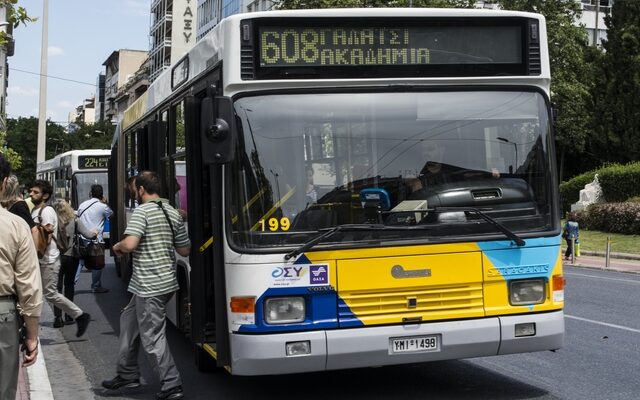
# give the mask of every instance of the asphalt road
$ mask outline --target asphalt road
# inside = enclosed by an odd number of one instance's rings
[[[429,363],[416,365],[374,368],[281,376],[247,377],[230,376],[225,372],[201,373],[194,367],[192,345],[171,327],[168,333],[172,352],[182,375],[186,398],[192,399],[395,399],[630,399],[639,397],[640,390],[640,275],[573,268],[565,268],[567,280],[566,297],[566,345],[559,351]],[[103,283],[112,290],[105,294],[92,294],[87,289],[90,285],[90,273],[84,273],[78,286],[77,303],[92,315],[92,322],[85,338],[74,338],[75,326],[68,326],[59,331],[51,328],[42,330],[51,333],[43,344],[55,399],[151,399],[160,386],[143,359],[143,386],[133,391],[107,392],[100,387],[101,380],[114,377],[117,352],[117,332],[119,311],[125,304],[125,289],[116,276],[112,264],[104,272]],[[50,326],[52,319],[45,316],[43,324]]]

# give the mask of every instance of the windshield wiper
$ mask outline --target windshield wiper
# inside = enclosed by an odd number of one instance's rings
[[[296,249],[288,253],[284,256],[284,260],[288,260],[307,251],[320,242],[338,232],[343,231],[373,230],[384,230],[389,228],[382,224],[344,224],[342,225],[338,225],[332,228],[327,229],[319,235],[306,242]]]
[[[523,239],[518,236],[499,222],[495,220],[482,211],[476,208],[470,207],[434,207],[433,211],[437,212],[458,211],[474,213],[482,218],[489,223],[494,226],[503,233],[510,239],[515,242],[517,246],[523,246],[527,243]]]

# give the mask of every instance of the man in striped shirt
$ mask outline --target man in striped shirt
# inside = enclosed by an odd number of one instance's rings
[[[135,182],[139,206],[134,211],[124,232],[125,238],[113,246],[112,250],[118,256],[127,253],[133,253],[133,273],[128,289],[133,295],[129,303],[122,312],[120,319],[120,347],[117,368],[117,375],[114,379],[103,381],[102,386],[108,389],[131,388],[140,386],[140,373],[137,361],[140,344],[146,352],[154,370],[158,372],[162,388],[155,398],[161,400],[183,398],[183,393],[180,376],[168,347],[165,334],[166,322],[166,305],[173,294],[179,287],[176,276],[174,248],[181,256],[189,256],[191,245],[183,222],[178,212],[165,199],[161,199],[159,195],[161,188],[160,180],[155,172],[144,171],[137,176]]]

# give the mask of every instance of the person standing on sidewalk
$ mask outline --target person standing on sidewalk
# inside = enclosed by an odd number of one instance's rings
[[[567,244],[567,248],[565,252],[564,259],[569,260],[572,254],[577,255],[574,251],[573,245],[576,244],[576,249],[579,244],[579,225],[577,221],[576,222],[577,217],[574,212],[569,212],[567,216],[567,220],[564,226],[562,235],[565,239]]]
[[[132,293],[132,298],[120,315],[120,345],[116,377],[102,382],[102,386],[108,389],[131,388],[140,386],[138,356],[140,344],[147,354],[154,371],[159,375],[162,390],[155,395],[158,400],[175,400],[183,397],[180,375],[169,350],[165,335],[166,323],[166,304],[179,287],[176,275],[174,248],[181,256],[189,256],[191,245],[183,221],[179,214],[166,200],[159,197],[161,190],[160,180],[155,172],[145,171],[138,175],[135,182],[139,206],[134,210],[124,233],[125,238],[111,248],[117,257],[127,253],[133,253],[133,271],[128,291]]]
[[[46,204],[53,192],[53,188],[49,182],[44,180],[36,180],[32,185],[30,192],[30,196],[35,206],[32,212],[32,217],[36,223],[46,226],[48,225],[52,226],[53,238],[49,243],[44,254],[40,260],[40,272],[42,279],[43,294],[46,300],[54,307],[60,308],[65,314],[69,315],[76,321],[77,329],[76,336],[79,337],[85,333],[90,321],[90,315],[84,312],[74,303],[58,292],[57,288],[60,265],[60,253],[56,244],[58,219],[55,210]]]
[[[92,197],[79,205],[77,213],[79,221],[89,230],[98,232],[96,240],[104,247],[103,235],[105,220],[109,218],[112,212],[107,203],[103,193],[103,187],[98,184],[91,185],[90,196]],[[103,293],[108,292],[108,289],[104,288],[101,281],[102,273],[102,269],[94,269],[92,272],[92,281],[91,288],[93,293]],[[82,240],[90,241],[91,239],[83,236]],[[81,259],[83,266],[86,261]]]
[[[39,321],[42,305],[42,286],[36,250],[29,227],[22,218],[9,212],[0,205],[0,399],[15,399],[18,384],[19,356],[20,350],[24,351],[23,366],[29,366],[36,362],[38,352],[38,339]],[[4,193],[7,179],[11,168],[0,152],[0,197],[4,200]],[[19,331],[21,318],[24,320],[25,337],[21,346]],[[20,308],[21,316],[18,311],[17,304]]]

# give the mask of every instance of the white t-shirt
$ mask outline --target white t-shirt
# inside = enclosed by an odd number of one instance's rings
[[[103,242],[103,233],[105,220],[113,213],[111,209],[107,205],[96,198],[92,198],[83,202],[78,208],[77,215],[80,215],[80,220],[88,230],[97,231],[98,235],[97,239],[99,242]]]
[[[52,206],[46,206],[42,211],[41,217],[43,218],[41,222],[39,216],[40,212],[40,208],[33,208],[31,216],[36,224],[46,225],[50,224],[53,225],[53,235],[57,240],[58,217]],[[42,258],[40,258],[40,264],[52,264],[58,259],[60,254],[55,241],[51,240]]]

